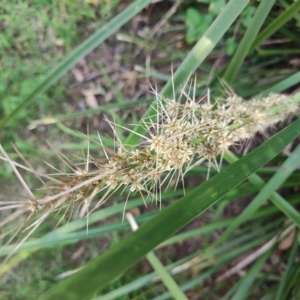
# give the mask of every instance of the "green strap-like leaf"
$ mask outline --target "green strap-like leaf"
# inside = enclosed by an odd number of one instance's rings
[[[291,5],[289,7],[286,11],[280,14],[278,14],[278,16],[264,31],[260,33],[254,41],[249,51],[249,53],[250,53],[264,41],[268,38],[279,29],[282,27],[299,11],[300,7],[300,1],[298,0]]]
[[[120,27],[126,23],[139,12],[144,8],[151,3],[151,0],[137,0],[126,8],[126,9],[119,14],[92,35],[84,42],[81,44],[50,72],[48,76],[7,116],[4,119],[0,120],[0,128],[4,125],[10,120],[25,106],[30,102],[34,100],[36,96],[44,92],[54,83],[58,80],[64,75],[77,63],[94,49],[98,46],[107,38],[117,31]]]
[[[286,266],[284,274],[281,279],[276,295],[276,299],[274,300],[280,300],[287,299],[287,296],[289,293],[291,286],[289,286],[291,282],[294,278],[296,275],[296,283],[299,279],[299,273],[298,275],[295,269],[296,267],[299,271],[299,266],[295,266],[296,257],[299,252],[299,244],[297,240],[295,238],[292,249],[289,256],[288,262]]]
[[[267,96],[272,92],[275,93],[279,93],[285,90],[294,85],[298,84],[300,81],[300,73],[299,71],[279,82],[270,88],[266,90],[262,93],[261,94],[262,97]]]
[[[174,74],[173,78],[170,79],[160,93],[166,97],[173,97],[173,84],[176,90],[179,90],[193,73],[210,53],[228,29],[240,14],[249,2],[249,0],[231,0],[201,38],[200,38],[196,44],[186,57]],[[134,133],[143,134],[145,130],[142,120],[141,122],[134,129],[132,133],[128,137],[125,143],[127,145],[137,145],[140,139],[140,136]],[[150,107],[145,113],[141,120],[150,117],[153,119],[156,114],[156,110],[154,107]]]
[[[222,79],[226,81],[229,85],[234,79],[248,52],[251,45],[264,22],[275,1],[276,0],[262,0],[254,16],[237,49],[235,53],[227,67]]]
[[[242,300],[247,299],[247,298],[251,293],[250,288],[251,290],[251,286],[258,275],[258,274],[262,268],[266,261],[270,256],[272,251],[268,250],[270,251],[265,252],[254,264],[248,271],[246,276],[237,283],[238,288],[233,297],[230,298],[233,300]]]
[[[269,198],[270,198],[275,205],[297,226],[300,228],[300,216],[298,212],[286,201],[278,194],[275,194],[276,191],[298,166],[300,158],[300,144],[294,151],[286,160],[269,181],[265,184],[263,180],[256,175],[252,174],[249,178],[250,182],[256,185],[256,187],[264,185],[258,194],[244,210],[237,216],[235,218],[227,228],[225,232],[218,239],[217,243],[221,243],[226,240],[231,233],[239,226],[244,222],[250,219],[254,212]],[[238,159],[234,156],[229,154],[225,154],[225,159],[232,163]]]
[[[50,300],[51,299],[84,299],[107,284],[112,280],[124,272],[131,266],[144,257],[147,253],[153,249],[196,217],[222,198],[228,192],[240,184],[252,174],[262,167],[273,158],[300,134],[300,119],[299,119],[274,136],[268,141],[235,163],[225,168],[219,173],[203,184],[190,192],[179,201],[165,209],[150,221],[143,225],[135,232],[131,234],[118,244],[92,261],[82,270],[59,284],[47,293],[41,296],[40,299]]]

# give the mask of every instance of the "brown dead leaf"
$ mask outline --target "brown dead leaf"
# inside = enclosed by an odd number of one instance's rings
[[[93,109],[98,108],[99,105],[98,104],[96,97],[97,91],[93,89],[89,90],[81,90],[81,93],[84,95],[85,99],[86,102],[89,107]]]
[[[283,239],[278,246],[278,250],[281,251],[285,251],[289,249],[292,245],[295,238],[297,229],[295,228],[292,232]]]
[[[76,68],[73,68],[71,71],[73,74],[77,82],[82,82],[84,80],[84,76],[80,70]]]

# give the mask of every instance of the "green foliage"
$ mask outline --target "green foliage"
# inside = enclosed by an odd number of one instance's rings
[[[206,4],[205,8],[198,6],[193,7],[191,6],[187,8],[186,13],[186,34],[185,39],[187,44],[191,44],[198,40],[205,32],[211,24],[216,17],[222,12],[226,5],[226,0],[215,0],[211,1],[205,0],[197,0],[201,3]],[[238,31],[238,35],[242,36],[244,32],[248,27],[256,8],[254,4],[253,4],[246,7],[241,14],[240,18],[241,26]],[[234,33],[234,26],[224,35],[223,39],[225,39],[225,53],[230,56],[233,54],[237,46],[236,37]]]
[[[90,295],[95,291],[109,283],[114,278],[121,274],[134,263],[138,261],[152,249],[156,247],[174,233],[218,201],[230,191],[241,183],[248,177],[275,156],[291,141],[300,133],[300,129],[296,130],[300,123],[299,120],[283,131],[278,136],[271,139],[234,164],[225,169],[208,181],[196,188],[174,204],[165,209],[158,215],[134,233],[129,236],[117,245],[95,260],[90,262],[83,270],[59,285],[41,298],[50,300],[62,296],[66,299],[78,299]],[[214,188],[218,184],[218,191]]]
[[[198,40],[201,35],[205,32],[211,23],[213,19],[213,16],[209,14],[203,15],[202,15],[194,8],[188,8],[186,14],[186,24],[187,28],[186,41],[189,45],[190,44]]]
[[[219,173],[212,171],[209,180],[201,184],[197,180],[208,172],[208,164],[186,173],[185,183],[191,183],[185,191],[179,186],[176,192],[166,190],[162,195],[162,210],[149,204],[147,209],[142,208],[144,199],[123,196],[128,190],[116,191],[112,198],[98,211],[92,211],[86,219],[71,219],[67,213],[62,220],[58,209],[54,217],[40,227],[35,234],[16,249],[16,244],[4,245],[6,240],[2,238],[0,255],[4,256],[16,250],[12,258],[1,271],[7,274],[1,280],[0,299],[79,299],[171,299],[178,288],[188,297],[233,299],[298,299],[300,291],[298,283],[300,268],[295,262],[299,260],[299,213],[295,208],[299,206],[299,146],[285,149],[291,153],[288,157],[278,154],[299,135],[299,119],[242,158],[226,152],[223,158],[229,165],[224,164]],[[118,101],[95,109],[68,113],[53,103],[52,99],[62,99],[67,96],[63,77],[73,66],[147,6],[150,2],[139,0],[113,18],[112,13],[121,1],[92,1],[5,1],[1,2],[0,66],[1,126],[1,144],[5,146],[11,140],[15,141],[22,154],[35,153],[38,159],[39,149],[34,149],[30,140],[20,136],[18,129],[25,125],[56,124],[48,127],[56,133],[57,138],[63,134],[77,142],[58,143],[69,150],[83,148],[99,155],[99,143],[87,144],[84,136],[62,122],[105,111],[120,125],[121,139],[125,145],[137,146],[145,131],[144,122],[156,122],[156,104],[142,116],[132,115],[135,124],[141,120],[127,137],[121,129],[129,125],[118,112],[112,111],[137,105],[140,100],[128,101],[116,87],[103,66],[101,70],[105,75]],[[167,97],[173,97],[172,78],[175,85],[175,94],[195,70],[212,81],[197,80],[197,100],[208,83],[211,88],[211,101],[216,96],[221,96],[219,81],[232,84],[242,97],[261,95],[293,89],[300,81],[299,72],[287,64],[292,56],[282,57],[260,56],[262,44],[266,39],[275,37],[280,40],[299,41],[293,25],[299,22],[299,2],[280,1],[273,6],[274,1],[264,0],[252,2],[244,0],[194,2],[178,12],[185,15],[182,27],[188,43],[196,43],[186,54],[172,45],[169,57],[165,58],[170,65],[180,58],[181,65],[175,69],[173,78],[159,72],[159,68],[145,72],[145,77],[153,74],[167,82],[161,93]],[[141,228],[132,234],[127,220],[121,221],[126,199],[126,211],[137,212],[135,218]],[[221,71],[212,72],[210,62],[224,54],[231,56]],[[57,284],[55,275],[84,266],[82,270]],[[150,42],[127,35],[127,41],[136,42],[148,51]],[[6,177],[14,175],[7,163],[1,170]],[[105,136],[102,140],[105,147],[112,148],[116,144]],[[75,264],[71,258],[82,246],[84,250]],[[153,272],[146,263],[135,264],[145,257],[157,271]],[[173,30],[171,17],[166,28],[167,35]],[[285,250],[281,250],[281,242],[292,241]],[[241,208],[236,216],[231,210],[237,206]],[[161,61],[152,60],[153,66],[160,66]],[[40,120],[32,123],[33,116],[41,116]],[[142,103],[149,103],[152,99],[143,99]],[[295,94],[295,101],[299,102],[299,94]],[[269,257],[274,257],[278,260],[275,264]],[[102,197],[104,192],[100,191],[96,197]],[[155,278],[164,279],[153,284]],[[235,260],[245,264],[242,268]],[[18,159],[10,153],[12,160]],[[184,249],[183,256],[177,256]],[[53,225],[60,221],[58,228]],[[157,48],[167,46],[158,44]],[[80,45],[72,51],[76,44]],[[214,283],[209,285],[213,277]]]
[[[77,1],[53,1],[49,0],[15,1],[5,0],[1,2],[0,13],[1,34],[0,39],[0,119],[9,116],[22,101],[38,84],[43,82],[46,76],[56,63],[60,61],[80,41],[79,37],[93,31],[97,27],[104,23],[107,14],[111,15],[119,1],[107,1],[96,11],[94,7],[85,0]],[[13,130],[7,129],[1,141],[8,149],[11,142],[20,143],[21,124],[28,123],[39,114],[43,115],[48,111],[59,109],[52,99],[57,99],[64,102],[68,95],[64,81],[60,81],[49,93],[35,96],[36,104],[24,110],[18,112],[12,121]],[[20,151],[26,151],[21,146]]]

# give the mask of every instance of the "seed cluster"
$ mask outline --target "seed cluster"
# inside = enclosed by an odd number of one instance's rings
[[[117,138],[118,144],[117,151],[109,155],[103,147],[106,157],[106,162],[89,156],[87,162],[97,166],[97,170],[93,172],[77,170],[72,174],[57,175],[47,187],[47,191],[51,190],[51,194],[36,200],[32,194],[30,200],[22,204],[16,203],[13,208],[21,207],[29,212],[45,210],[47,215],[54,210],[60,210],[63,206],[66,212],[73,211],[76,206],[87,204],[100,192],[105,192],[94,208],[98,207],[105,201],[118,189],[126,190],[130,193],[137,192],[159,200],[160,191],[163,185],[176,179],[176,183],[182,179],[186,172],[195,166],[204,162],[217,169],[224,153],[229,147],[243,140],[251,138],[257,132],[264,132],[266,128],[286,119],[289,114],[299,112],[298,106],[292,98],[284,95],[272,94],[267,97],[254,99],[246,101],[234,95],[229,97],[224,101],[219,100],[212,104],[208,97],[201,101],[197,101],[184,93],[184,101],[176,101],[172,99],[167,99],[157,94],[156,121],[152,122],[152,117],[144,122],[146,133],[141,144],[133,149],[126,148]],[[11,203],[7,202],[4,206],[11,207]]]
[[[272,109],[279,106],[290,107],[293,103],[288,96],[272,94],[268,97],[246,101],[234,95],[225,101],[219,101],[214,104],[208,103],[198,103],[193,99],[187,98],[183,104],[171,99],[164,99],[159,96],[157,111],[160,111],[160,116],[156,123],[144,123],[148,132],[145,136],[145,141],[137,150],[131,151],[120,145],[118,151],[102,168],[106,170],[116,168],[117,172],[104,180],[107,187],[111,189],[122,186],[130,188],[130,192],[139,191],[147,191],[156,190],[169,175],[170,179],[176,173],[183,176],[190,168],[205,161],[218,169],[217,157],[222,154],[231,146],[242,140],[250,138],[257,132],[263,132],[268,127],[286,118],[292,111],[284,109],[272,111]]]

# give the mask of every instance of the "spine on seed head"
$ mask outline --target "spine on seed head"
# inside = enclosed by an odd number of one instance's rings
[[[179,102],[173,99],[165,98],[157,94],[157,105],[156,109],[158,117],[155,122],[150,119],[143,124],[146,130],[142,143],[133,149],[128,149],[119,140],[116,152],[109,155],[104,149],[106,161],[90,157],[87,160],[97,166],[97,170],[92,172],[84,171],[77,171],[72,174],[59,175],[51,184],[51,194],[39,199],[32,199],[22,206],[29,211],[53,211],[65,206],[67,211],[78,205],[88,204],[102,190],[101,196],[94,208],[98,207],[104,202],[118,189],[126,189],[129,193],[138,192],[147,197],[153,197],[159,200],[160,189],[176,177],[178,182],[188,170],[206,161],[212,167],[219,168],[218,157],[220,162],[225,151],[231,146],[251,137],[258,132],[263,132],[269,127],[285,119],[290,115],[299,113],[297,101],[291,97],[277,94],[271,94],[267,97],[254,99],[246,101],[237,96],[230,96],[225,101],[219,100],[212,104],[208,101],[197,101],[185,94],[185,101]]]

